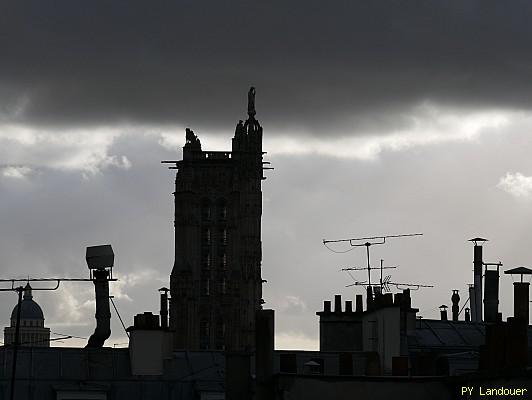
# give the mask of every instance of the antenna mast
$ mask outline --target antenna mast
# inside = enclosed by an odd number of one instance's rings
[[[374,245],[381,245],[386,243],[386,239],[393,238],[407,237],[418,236],[422,236],[422,233],[414,233],[412,234],[408,234],[388,235],[368,237],[354,238],[345,239],[329,240],[323,239],[323,243],[325,247],[334,252],[336,252],[326,245],[330,243],[348,243],[352,248],[365,246],[366,248],[367,267],[366,268],[368,272],[368,286],[371,286],[371,269],[378,269],[376,268],[372,268],[370,264],[370,247]],[[381,282],[382,280],[382,268],[381,270]]]

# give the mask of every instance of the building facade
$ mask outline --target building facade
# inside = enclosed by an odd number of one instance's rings
[[[261,256],[261,228],[262,200],[261,183],[263,176],[262,128],[255,118],[254,96],[256,91],[251,87],[248,97],[248,120],[238,122],[232,142],[232,152],[202,151],[200,139],[187,128],[182,160],[173,162],[177,171],[175,183],[175,260],[171,276],[170,327],[175,333],[174,345],[176,349],[210,349],[251,351],[254,347],[255,311],[261,308],[262,296]]]

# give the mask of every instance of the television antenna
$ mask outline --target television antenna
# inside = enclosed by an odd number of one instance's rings
[[[366,247],[367,268],[363,268],[368,271],[368,285],[366,286],[371,286],[371,270],[376,268],[372,268],[370,264],[370,247],[374,245],[381,245],[386,243],[386,239],[406,237],[421,236],[424,234],[422,233],[413,233],[409,234],[388,235],[367,237],[330,240],[323,239],[323,243],[326,248],[333,252],[338,253],[344,253],[352,250],[356,247]],[[352,247],[345,251],[334,251],[331,247],[327,245],[331,243],[347,243]],[[382,268],[381,270],[381,278],[382,276]]]
[[[391,282],[391,275],[388,275],[383,278],[383,270],[386,269],[397,268],[397,266],[389,266],[387,267],[383,266],[383,259],[380,259],[380,268],[370,268],[373,269],[380,269],[380,279],[379,281],[380,285],[381,293],[390,292],[390,285],[396,286],[398,289],[405,288],[409,288],[413,290],[417,290],[420,288],[430,288],[434,286],[430,285],[416,284],[411,283],[407,283]],[[365,286],[365,281],[362,282],[358,281],[351,275],[351,276],[355,282],[346,286],[346,287],[359,286]],[[363,270],[359,268],[358,270]]]

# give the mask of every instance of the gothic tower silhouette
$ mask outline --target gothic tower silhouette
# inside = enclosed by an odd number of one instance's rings
[[[262,298],[261,254],[261,228],[262,200],[261,183],[263,176],[262,128],[255,118],[255,89],[251,88],[248,95],[248,120],[238,122],[232,142],[232,152],[202,151],[200,140],[190,129],[186,129],[186,143],[183,148],[183,160],[173,162],[177,171],[175,183],[175,261],[171,275],[170,328],[175,331],[174,345],[176,349],[223,349],[233,351],[250,351],[254,350],[255,312],[261,308]]]

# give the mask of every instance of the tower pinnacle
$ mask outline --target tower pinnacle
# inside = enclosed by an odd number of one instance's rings
[[[256,114],[255,105],[255,89],[252,85],[249,90],[248,95],[248,113],[249,119],[253,120]]]

